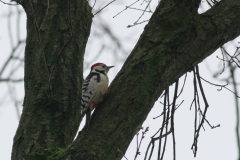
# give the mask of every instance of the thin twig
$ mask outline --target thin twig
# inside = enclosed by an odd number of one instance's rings
[[[212,83],[208,81],[201,77],[200,76],[201,79],[208,83],[212,85],[221,87],[221,88],[216,90],[221,91],[223,87],[224,88],[228,90],[233,93],[236,97],[240,98],[238,95],[226,87],[228,84],[224,85],[220,85]]]
[[[128,6],[126,6],[126,8],[121,11],[114,16],[112,17],[114,18],[120,14],[124,11],[126,10],[139,1],[141,0],[137,0]]]
[[[231,61],[235,62],[235,63],[240,69],[240,64],[239,66],[238,62],[235,61],[233,56],[232,56],[225,50],[226,49],[222,47],[223,50],[225,54],[227,54],[230,58],[231,59],[227,61],[229,62],[233,62]]]
[[[23,42],[26,42],[24,41],[19,41],[17,45],[13,48],[11,53],[9,57],[5,63],[4,64],[1,70],[0,71],[0,79],[7,66],[10,62],[14,55],[16,51]]]
[[[166,121],[165,130],[165,134],[168,133],[168,122],[170,121],[168,121],[170,113],[170,107],[169,94],[167,94],[167,102],[168,110],[166,118],[167,120]],[[160,160],[163,160],[164,155],[166,148],[167,136],[165,136],[164,139],[163,151],[161,156]]]
[[[150,20],[146,20],[138,23],[134,23],[133,25],[128,25],[127,28],[128,28],[141,24],[149,21]]]
[[[7,78],[5,79],[0,79],[0,82],[14,82],[14,83],[18,82],[22,82],[24,79],[23,78],[19,79],[13,79]]]
[[[0,0],[0,2],[4,3],[2,4],[13,5],[19,5],[16,1],[16,4],[7,3],[2,1],[3,0]]]
[[[16,98],[16,88],[15,87],[11,87],[11,84],[9,83],[6,85],[8,86],[9,94],[12,100],[13,101],[14,101],[15,106],[17,114],[18,119],[20,119],[20,112],[18,106],[18,102]]]
[[[121,153],[126,160],[128,160],[128,159],[120,149],[116,150]]]
[[[223,62],[222,60],[223,64],[223,68],[221,72],[218,74],[222,74],[224,72],[225,68],[225,57],[221,46],[220,50],[221,49],[222,56],[223,58]]]
[[[131,9],[139,11],[144,11],[144,10],[136,8],[129,7],[129,9]],[[153,13],[152,11],[151,11],[146,11],[144,12]]]
[[[239,127],[240,122],[239,115],[239,104],[238,99],[235,95],[234,99],[235,97],[236,113],[236,130],[235,128],[237,141],[238,149],[238,159],[240,159],[240,142]],[[235,71],[236,67],[232,66],[233,65],[229,62],[228,64],[230,69],[231,77],[231,78],[233,82],[234,93],[238,94],[236,83],[235,76]]]
[[[141,144],[143,140],[145,137],[144,135],[149,131],[149,127],[147,127],[143,132],[142,130],[142,135],[139,145],[138,142],[138,137],[139,133],[137,133],[137,148],[134,160],[136,160],[137,156],[140,155],[140,150]],[[142,129],[143,129],[143,128],[142,127]]]
[[[108,6],[115,1],[117,0],[113,0],[110,2],[101,9],[98,11],[92,16],[94,16],[100,12]]]
[[[209,106],[209,105],[206,98],[201,82],[201,79],[199,73],[198,64],[196,67],[196,74],[194,70],[194,80],[196,76],[197,78],[201,94],[205,104],[205,108],[203,114],[202,113],[202,118],[199,125],[198,126],[197,131],[195,126],[195,131],[194,134],[195,134],[194,138],[194,142],[192,146],[192,148],[194,152],[194,157],[196,157],[197,149],[197,142],[199,135],[200,130],[203,125],[206,115],[207,110]],[[196,126],[196,116],[195,118],[195,124]],[[195,111],[195,117],[196,115],[196,109]],[[196,80],[195,81],[196,83]],[[196,107],[196,104],[195,105]]]
[[[177,159],[176,158],[176,147],[175,136],[174,121],[175,106],[177,97],[178,87],[179,80],[177,80],[176,83],[175,88],[173,101],[171,113],[171,129],[172,133],[173,145],[173,160]]]
[[[18,5],[17,7],[16,5],[17,12],[17,16],[16,23],[18,27],[16,27],[17,33],[17,41],[20,41],[20,18],[21,12]]]
[[[9,11],[7,21],[8,19],[7,25],[8,23],[8,32],[10,43],[12,49],[14,45],[14,43],[12,34],[12,30],[11,27],[12,25],[11,24],[12,20],[11,22],[12,11],[12,7],[9,6]]]
[[[145,13],[152,0],[149,0],[148,4],[147,5],[141,15],[135,23],[134,21],[134,24],[138,23],[138,22],[142,17]]]
[[[220,127],[220,124],[219,124],[215,126],[210,124],[210,123],[206,118],[205,116],[205,121],[207,122],[211,129],[216,129],[214,128]],[[203,114],[201,110],[200,109],[200,113],[203,117]]]
[[[186,81],[187,75],[187,73],[185,73],[184,83],[177,97],[179,97],[183,91]]]
[[[153,140],[152,147],[149,158],[148,160],[150,160],[153,153],[153,152],[155,145],[154,141]]]
[[[165,91],[164,95],[164,99],[163,114],[163,122],[166,120],[166,103],[168,102],[166,102],[168,91],[168,87]],[[158,158],[159,160],[161,153],[161,144],[162,140],[161,142],[162,139],[160,138],[159,141],[158,156],[157,160]],[[163,130],[165,124],[166,123],[162,123],[161,131],[160,132],[160,136],[158,137],[163,137],[162,136]]]
[[[96,3],[96,0],[95,0],[92,8],[94,8]]]
[[[191,148],[193,150],[194,154],[194,156],[197,150],[196,132],[197,128],[197,105],[196,100],[197,102],[196,97],[197,90],[197,86],[196,82],[197,83],[196,79],[195,68],[193,68],[193,72],[194,80],[193,78],[194,88],[194,101],[193,101],[195,105],[195,113],[194,128],[194,140],[193,144]]]

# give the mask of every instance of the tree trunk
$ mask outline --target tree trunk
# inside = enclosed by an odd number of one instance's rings
[[[87,41],[90,33],[92,18],[91,9],[86,1],[79,0],[77,1],[49,1],[45,0],[41,1],[32,1],[22,0],[21,3],[27,14],[27,36],[25,54],[25,73],[24,77],[25,87],[25,96],[23,106],[23,110],[18,128],[14,140],[12,155],[12,159],[21,160],[26,156],[36,151],[53,145],[63,148],[72,143],[80,124],[81,85],[83,81],[82,73],[83,65],[83,57]]]
[[[24,158],[25,155],[33,153],[40,147],[46,148],[51,145],[62,147],[69,145],[66,149],[54,153],[56,159],[99,160],[108,160],[121,159],[133,137],[140,127],[157,99],[166,88],[204,59],[225,43],[237,37],[240,33],[240,1],[230,0],[225,0],[219,3],[203,14],[199,15],[197,11],[201,0],[162,0],[155,11],[135,47],[126,61],[123,67],[111,84],[109,94],[94,112],[89,129],[80,133],[75,141],[70,145],[78,127],[79,121],[80,92],[82,81],[82,58],[87,38],[89,34],[91,19],[90,9],[85,1],[75,2],[76,4],[71,4],[71,18],[67,7],[70,2],[58,2],[50,5],[45,21],[44,16],[47,12],[47,5],[39,4],[34,4],[34,8],[39,5],[39,9],[35,11],[38,25],[44,22],[44,31],[37,32],[33,14],[29,5],[23,4],[28,16],[28,34],[25,58],[25,89],[26,93],[23,112],[17,133],[14,139],[13,154],[12,159]],[[47,75],[43,54],[45,56],[49,73],[55,64],[57,64],[50,84]],[[76,32],[76,27],[80,28],[79,32],[67,45],[67,41],[71,36],[71,27]],[[55,63],[63,47],[64,49],[59,61]],[[41,42],[45,53],[41,53]],[[68,23],[70,18],[73,23]],[[38,34],[42,41],[38,40]]]

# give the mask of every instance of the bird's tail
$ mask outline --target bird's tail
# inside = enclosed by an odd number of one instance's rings
[[[82,130],[82,131],[88,128],[90,124],[91,112],[89,106],[86,112],[86,120],[85,125]],[[81,116],[83,117],[85,113]]]

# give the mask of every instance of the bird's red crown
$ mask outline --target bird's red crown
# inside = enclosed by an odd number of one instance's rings
[[[91,68],[92,70],[93,68],[94,67],[102,64],[104,63],[96,63],[92,65]]]

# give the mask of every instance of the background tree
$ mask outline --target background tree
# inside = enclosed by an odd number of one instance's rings
[[[95,135],[87,137],[92,140],[96,138],[101,141],[102,146],[110,146],[113,151],[111,155],[103,153],[99,148],[105,148],[98,145],[91,144],[88,148],[93,147],[93,152],[97,148],[99,158],[108,159],[124,156],[118,152],[113,152],[119,150],[124,152],[130,141],[151,108],[164,89],[165,89],[183,74],[194,66],[203,59],[224,43],[238,35],[238,23],[237,19],[238,13],[235,9],[239,9],[239,3],[230,1],[222,2],[217,5],[207,12],[200,16],[197,13],[198,3],[191,3],[190,1],[178,2],[166,2],[162,1],[156,10],[145,30],[121,71],[114,82],[109,96],[103,104],[108,104],[107,107],[102,107],[97,110],[93,120],[97,118],[106,118],[99,116],[101,112],[109,113],[109,111],[120,110],[112,113],[117,113],[123,117],[112,114],[107,118],[113,120],[111,125],[106,123],[97,125],[100,121],[94,123],[92,127],[98,128],[100,135],[108,138],[107,141]],[[58,13],[58,5],[51,8],[49,4],[27,4],[22,3],[28,15],[27,9],[29,10],[28,21],[28,31],[32,26],[31,32],[27,35],[36,36],[30,39],[29,53],[41,52],[35,55],[29,54],[30,64],[35,65],[35,72],[30,71],[31,78],[27,78],[27,56],[28,44],[27,42],[25,57],[26,68],[25,77],[29,81],[29,87],[33,89],[29,95],[29,104],[24,109],[19,128],[15,138],[15,147],[17,142],[19,146],[15,148],[25,155],[40,149],[53,145],[63,147],[71,143],[78,124],[76,120],[77,115],[69,117],[71,112],[75,112],[74,108],[75,104],[79,98],[71,98],[78,96],[78,91],[74,97],[73,92],[68,92],[73,88],[82,89],[75,85],[81,83],[73,81],[81,81],[79,71],[75,72],[69,72],[72,68],[81,70],[79,63],[75,63],[78,67],[74,66],[74,60],[82,62],[81,55],[79,60],[74,55],[77,51],[73,52],[74,47],[80,48],[79,44],[84,45],[82,37],[76,36],[74,25],[81,26],[70,17],[80,17],[78,11],[83,5],[78,9],[75,4],[72,12],[71,8],[72,3],[68,2],[69,10],[66,9],[65,19],[68,25],[59,25],[56,23],[47,23],[52,21],[57,22],[58,19],[64,19],[62,16],[45,18],[52,13]],[[68,155],[71,151],[83,149],[89,145],[89,141],[85,141],[87,132],[84,132],[77,139],[69,149],[64,152]],[[59,38],[68,41],[62,43],[62,48],[58,47],[54,50],[48,46],[53,46],[52,36],[46,36],[60,31],[68,38]],[[173,102],[171,113],[171,129],[168,133],[174,134],[173,116],[176,98]],[[72,126],[63,125],[55,128],[49,132],[49,128],[59,124],[69,124],[69,120],[77,123]],[[221,26],[217,27],[211,24],[220,23],[224,18],[229,20]],[[81,156],[85,155],[91,159],[91,153],[78,151]],[[115,130],[118,125],[117,129],[128,128],[129,132],[123,133]],[[124,84],[123,89],[117,92],[117,83]],[[127,93],[130,95],[124,96],[127,100],[121,101],[116,99]],[[37,10],[40,13],[48,13],[41,17],[37,18]],[[126,145],[119,141],[118,136],[126,140]],[[25,132],[30,132],[27,137],[20,133],[22,129]],[[113,140],[109,141],[109,132],[114,135]],[[31,115],[30,112],[38,112],[38,117]],[[60,88],[56,89],[62,82],[65,88]],[[46,5],[45,9],[34,5]],[[25,123],[30,122],[37,130],[33,130],[30,124]],[[33,59],[37,59],[40,63],[33,63]],[[39,91],[32,88],[30,84],[39,89]],[[226,12],[231,9],[235,14]],[[26,105],[27,90],[26,87],[25,104]],[[36,135],[41,135],[38,142]],[[122,106],[133,106],[131,108],[121,107]],[[57,31],[51,29],[61,27]],[[65,79],[70,77],[71,83]],[[86,34],[86,24],[83,28]],[[224,32],[227,26],[229,32]],[[34,121],[38,122],[39,126],[37,127]],[[47,110],[40,110],[45,106]],[[51,50],[52,54],[48,52],[49,47]],[[32,56],[41,56],[37,58],[30,57]],[[24,114],[27,121],[24,123]],[[206,35],[212,37],[211,41]],[[62,74],[64,70],[68,75]],[[31,96],[37,99],[31,100]],[[66,106],[72,106],[72,108],[66,108]],[[166,105],[167,96],[164,101]],[[204,122],[204,115],[201,121]],[[116,133],[112,132],[113,127]],[[213,16],[213,20],[208,19]],[[234,20],[234,24],[229,22]],[[204,44],[206,48],[201,48]],[[21,129],[21,125],[26,126]],[[45,56],[44,52],[49,53]],[[194,71],[197,75],[198,70]],[[33,76],[34,72],[38,75]],[[57,44],[61,46],[58,40]],[[24,85],[28,84],[26,80]],[[94,142],[98,144],[99,140]],[[165,22],[160,24],[157,22]],[[119,114],[122,112],[127,114]],[[62,120],[63,116],[66,120]],[[91,132],[91,128],[87,131]],[[81,42],[76,40],[81,39]],[[33,106],[37,107],[35,110]]]

